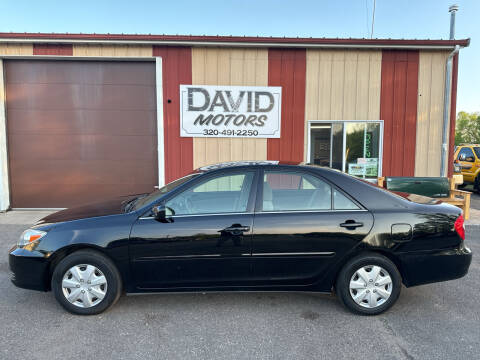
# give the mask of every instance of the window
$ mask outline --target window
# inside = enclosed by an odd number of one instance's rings
[[[247,209],[248,200],[254,175],[253,170],[245,173],[222,175],[212,178],[207,179],[200,183],[193,186],[187,190],[167,201],[165,205],[172,214],[179,215],[223,213],[245,212]]]
[[[356,204],[340,192],[334,188],[333,193],[333,197],[334,209],[337,210],[358,210],[359,208]]]
[[[473,152],[470,148],[469,148],[466,147],[461,149],[458,156],[458,160],[461,161],[474,162],[475,160],[475,158]]]
[[[264,176],[263,195],[263,211],[284,211],[327,210],[331,210],[332,206],[332,198],[331,196],[332,190],[330,185],[312,175],[305,173],[293,173],[284,172],[266,171]]]
[[[475,147],[473,148],[476,154],[478,159],[480,159],[480,147]]]
[[[383,123],[380,121],[309,121],[309,156],[308,161],[318,165],[331,167],[357,177],[375,179],[381,175],[381,153],[383,133]]]

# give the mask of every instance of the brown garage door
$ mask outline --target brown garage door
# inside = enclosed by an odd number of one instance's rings
[[[67,207],[96,201],[105,198],[151,191],[157,183],[155,65],[149,62],[49,61],[37,60],[13,60],[5,62],[8,146],[11,199],[12,208],[50,208]]]

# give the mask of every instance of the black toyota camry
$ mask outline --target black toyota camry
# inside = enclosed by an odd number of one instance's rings
[[[123,292],[130,293],[201,291],[296,291],[335,292],[343,304],[353,312],[363,314],[379,314],[393,305],[399,296],[402,284],[407,287],[459,278],[467,273],[472,257],[471,251],[464,244],[465,231],[461,211],[455,207],[430,198],[407,194],[396,194],[332,169],[306,165],[279,164],[272,162],[235,162],[208,166],[148,194],[125,197],[61,211],[46,217],[23,233],[16,246],[11,249],[9,259],[13,283],[19,287],[45,291],[52,290],[59,303],[68,311],[78,314],[97,314],[112,306]]]

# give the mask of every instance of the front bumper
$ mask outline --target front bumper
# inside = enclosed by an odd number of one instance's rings
[[[15,246],[9,253],[9,266],[12,273],[12,277],[11,279],[12,283],[18,287],[28,289],[43,291],[48,291],[50,287],[49,284],[49,263],[44,255],[37,251],[29,251]]]
[[[456,279],[466,275],[472,260],[472,253],[470,249],[462,245],[461,247],[453,249],[440,250],[432,252],[410,253],[405,253],[399,255],[404,283],[407,287]]]

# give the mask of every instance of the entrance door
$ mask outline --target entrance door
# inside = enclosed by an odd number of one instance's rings
[[[170,214],[168,222],[160,222],[150,216],[139,218],[132,228],[130,250],[136,286],[143,289],[154,289],[180,287],[187,288],[236,285],[248,281],[250,275],[251,243],[251,236],[253,228],[253,207],[255,195],[252,186],[256,171],[248,170],[229,172],[211,176],[199,181],[188,189],[165,201],[165,205]]]

